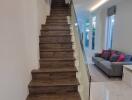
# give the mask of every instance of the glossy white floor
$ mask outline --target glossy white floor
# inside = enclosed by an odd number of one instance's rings
[[[132,70],[131,72],[129,71],[124,70],[126,71],[124,72],[125,74],[122,80],[113,80],[115,81],[111,80],[113,81],[108,80],[110,81],[98,82],[92,82],[91,87],[91,99],[89,100],[132,100],[132,85],[131,87],[132,81]]]

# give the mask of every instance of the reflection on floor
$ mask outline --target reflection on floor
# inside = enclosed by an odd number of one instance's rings
[[[94,65],[93,64],[89,64],[89,71],[92,79],[91,88],[91,94],[90,98],[92,98],[89,100],[132,100],[132,87],[131,87],[125,83],[125,82],[120,79],[122,78],[110,78],[106,76],[103,72]]]
[[[128,85],[121,81],[116,81],[112,82],[92,82],[91,87],[91,97],[90,95],[91,99],[89,100],[132,100],[132,87],[128,86]]]
[[[106,82],[117,81],[121,81],[121,78],[120,77],[116,77],[110,78],[105,74],[103,73],[105,72],[103,72],[99,69],[93,64],[89,64],[89,71],[91,76],[92,82]]]

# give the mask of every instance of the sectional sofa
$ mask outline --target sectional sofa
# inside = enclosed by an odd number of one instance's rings
[[[100,69],[106,74],[110,77],[121,77],[123,73],[123,65],[132,65],[132,55],[126,54],[119,51],[115,51],[114,49],[114,52],[119,55],[122,54],[126,55],[125,56],[124,60],[119,62],[115,61],[114,62],[112,61],[111,63],[110,59],[103,58],[101,55],[103,54],[100,53],[96,53],[95,56],[92,57],[92,60],[96,66]],[[111,51],[109,52],[113,52],[113,50]]]

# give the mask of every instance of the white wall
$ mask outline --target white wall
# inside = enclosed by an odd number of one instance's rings
[[[97,26],[96,30],[95,43],[95,48],[96,50],[94,51],[99,52],[103,51],[101,50],[104,49],[105,35],[105,31],[106,23],[107,13],[105,9],[100,10],[102,11],[99,10],[96,14],[97,20],[97,24],[96,28]]]
[[[113,47],[114,49],[122,51],[128,53],[132,54],[132,44],[131,46],[132,40],[132,0],[124,0],[118,4],[117,5],[117,9],[116,20],[115,31],[113,37],[114,37],[113,42]]]
[[[40,12],[42,6],[43,4],[43,10],[48,11],[46,10],[50,11],[48,7],[45,8],[44,4],[45,1],[41,0],[1,0],[0,3],[0,81],[0,100],[25,100],[28,94],[28,87],[27,87],[31,79],[31,75],[30,74],[31,70],[39,67],[38,64],[39,57],[38,54],[38,38],[40,30],[40,23],[42,24],[40,20],[40,17],[44,24],[45,20],[45,16],[50,12],[44,13],[46,12],[40,13]],[[40,14],[44,17],[42,17],[38,14]],[[43,3],[38,3],[40,2],[44,2]],[[40,5],[40,4],[41,4],[41,8]]]

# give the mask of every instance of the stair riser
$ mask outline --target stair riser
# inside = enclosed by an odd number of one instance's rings
[[[68,9],[70,8],[64,7],[51,7],[51,9]]]
[[[70,13],[71,11],[67,9],[68,10],[64,10],[54,9],[50,12],[53,13]]]
[[[73,69],[74,65],[74,61],[45,61],[47,62],[40,61],[40,68],[50,68],[48,67],[53,68],[71,68],[72,67]]]
[[[72,48],[72,44],[40,44],[40,50],[47,49],[59,49],[57,48],[62,49],[71,49]]]
[[[41,52],[40,55],[41,58],[65,58],[63,57],[68,58],[73,58],[73,52]]]
[[[55,5],[53,4],[52,3],[51,7],[56,7],[54,8],[59,7],[69,7],[67,5],[56,3]]]
[[[67,16],[66,17],[71,15],[69,14],[51,14],[51,16],[61,16],[59,17],[63,16]]]
[[[52,30],[56,31],[57,30],[70,30],[70,26],[42,26],[42,29],[45,30]]]
[[[57,4],[55,3],[60,4],[65,4],[65,2],[59,1],[52,1],[52,4]]]
[[[70,9],[66,8],[60,8],[62,9],[58,8],[51,8],[51,11],[70,11]]]
[[[54,37],[56,36],[52,37],[41,37],[40,39],[40,43],[46,43],[44,42],[49,43],[51,42],[54,43],[66,42],[70,42],[71,41],[71,37],[70,36],[60,37],[62,36]]]
[[[41,31],[41,36],[56,36],[57,34],[57,36],[70,35],[71,37],[70,32],[66,31],[68,32],[49,32]]]
[[[45,23],[48,25],[52,25],[57,26],[60,25],[58,26],[63,25],[61,26],[65,25],[68,25],[68,21],[67,23],[56,23],[53,22],[49,23]]]
[[[66,20],[58,20],[54,19],[56,20],[47,20],[46,23],[57,23],[55,24],[62,23],[67,24],[69,22]]]
[[[70,13],[66,12],[59,12],[61,13],[57,12],[51,12],[51,16],[54,15],[70,15]]]
[[[52,17],[53,16],[49,16],[48,15],[47,20],[67,20],[67,17],[66,16],[62,17],[56,17],[58,16]]]
[[[38,87],[30,87],[29,90],[30,94],[47,94],[51,93],[49,94],[54,93],[58,93],[56,94],[60,93],[63,93],[76,92],[78,91],[78,87],[76,86],[55,86],[47,87],[49,86],[45,87],[40,87],[42,86]]]
[[[76,72],[54,72],[50,73],[35,73],[31,74],[33,75],[33,80],[58,80],[65,79],[66,80],[71,79],[75,79],[76,77]]]

